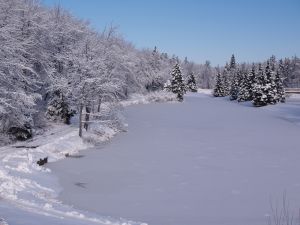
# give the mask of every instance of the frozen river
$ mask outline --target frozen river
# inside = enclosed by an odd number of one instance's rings
[[[296,124],[300,114],[299,102],[265,108],[256,108],[205,95],[197,94],[188,96],[183,104],[171,103],[128,106],[124,112],[129,126],[127,132],[120,134],[109,143],[101,147],[83,152],[84,158],[72,158],[49,164],[54,174],[58,176],[63,190],[59,196],[62,201],[77,208],[117,218],[121,217],[156,225],[265,225],[270,211],[270,201],[280,200],[286,191],[291,209],[295,210],[300,207],[300,126]],[[285,111],[290,113],[282,117]]]

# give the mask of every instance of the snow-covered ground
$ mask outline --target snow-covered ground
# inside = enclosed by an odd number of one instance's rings
[[[66,125],[52,124],[48,127],[48,131],[26,142],[19,142],[12,145],[0,148],[0,225],[11,224],[97,224],[122,224],[126,225],[141,224],[117,217],[117,219],[97,215],[77,210],[70,206],[64,204],[57,199],[57,195],[61,190],[56,177],[51,174],[51,170],[47,168],[38,166],[36,162],[40,159],[48,157],[48,162],[54,162],[66,158],[66,155],[79,157],[78,152],[95,146],[89,142],[104,143],[112,138],[118,132],[118,128],[113,128],[108,125],[97,125],[93,127],[100,136],[90,133],[84,133],[84,141],[78,137],[78,127],[75,120],[74,125],[68,126]],[[145,95],[135,95],[125,102],[120,103],[125,106],[142,103],[173,101],[175,98],[173,94],[162,92]]]
[[[137,105],[128,107],[125,112],[128,124],[128,132],[120,134],[109,144],[86,151],[81,159],[71,158],[48,165],[58,177],[63,189],[59,198],[65,203],[90,212],[118,217],[129,218],[136,221],[143,221],[151,225],[197,225],[202,224],[227,225],[258,225],[267,224],[267,220],[271,213],[270,200],[280,208],[281,197],[286,193],[291,211],[296,212],[300,206],[300,155],[299,140],[300,102],[298,98],[289,99],[287,103],[259,108],[252,107],[250,103],[241,103],[231,102],[225,98],[212,98],[208,92],[203,94],[190,94],[182,104],[161,104]]]
[[[154,103],[173,102],[177,102],[176,97],[176,95],[169,92],[163,91],[159,91],[155,92],[151,92],[145,95],[141,94],[135,94],[131,95],[129,99],[121,102],[119,103],[124,107],[126,107],[131,105],[144,104]],[[198,89],[201,90],[205,90],[203,89]]]
[[[128,101],[122,103],[126,107],[125,114],[129,125],[128,132],[120,134],[110,143],[97,146],[84,142],[77,137],[78,127],[53,124],[49,131],[27,142],[20,142],[13,145],[0,148],[0,225],[40,224],[142,224],[128,220],[143,221],[153,225],[212,224],[264,224],[270,212],[270,198],[275,202],[286,192],[292,209],[299,209],[299,159],[297,138],[300,126],[300,95],[292,95],[286,104],[257,108],[250,107],[249,103],[234,103],[225,98],[211,98],[211,90],[198,90],[199,94],[190,94],[182,104],[164,104],[134,105],[174,100],[174,95],[155,93],[147,96],[135,95]],[[102,141],[108,140],[116,134],[114,130],[104,127]],[[40,167],[36,164],[37,159],[49,157],[50,168]],[[65,159],[65,153],[78,156]]]
[[[31,224],[29,225],[52,224],[113,224],[117,225],[126,224],[136,224],[136,223],[120,219],[117,220],[109,217],[102,217],[85,212],[79,211],[70,206],[63,204],[56,198],[61,189],[59,185],[56,177],[51,174],[49,169],[37,165],[36,162],[41,158],[48,157],[49,162],[56,161],[65,158],[65,154],[75,155],[80,151],[93,146],[88,143],[84,143],[78,136],[78,127],[61,125],[52,125],[51,129],[43,135],[27,142],[20,142],[10,146],[0,148],[0,216],[3,220],[0,224],[4,223],[4,218],[7,224]],[[114,135],[111,131],[109,134]]]

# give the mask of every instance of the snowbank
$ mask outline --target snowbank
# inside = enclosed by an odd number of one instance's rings
[[[213,90],[211,89],[202,89],[200,88],[196,91],[199,93],[208,95],[212,95]]]
[[[18,142],[13,145],[0,148],[0,199],[7,201],[19,208],[31,212],[58,218],[70,218],[76,221],[79,220],[94,224],[139,224],[124,220],[116,220],[109,218],[94,216],[75,210],[70,206],[65,205],[56,199],[60,189],[55,177],[52,176],[49,169],[38,165],[36,162],[41,158],[48,157],[48,162],[53,162],[65,158],[66,154],[71,155],[77,154],[80,151],[94,146],[83,139],[78,137],[78,128],[73,126],[61,125],[53,124],[51,129],[44,134],[26,142]],[[109,139],[117,132],[107,127],[103,131],[102,142]],[[46,177],[44,173],[48,173]]]
[[[125,107],[128,106],[138,104],[145,104],[163,102],[177,102],[177,100],[176,95],[170,92],[162,91],[158,91],[156,92],[152,92],[145,95],[141,94],[132,94],[127,101],[122,101],[120,104]]]

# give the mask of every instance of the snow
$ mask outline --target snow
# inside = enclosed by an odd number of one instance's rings
[[[289,94],[289,96],[287,96],[291,99],[300,99],[300,94]]]
[[[8,218],[9,224],[23,224],[26,220],[30,221],[37,218],[37,224],[40,224],[40,220],[47,221],[42,224],[74,224],[74,219],[78,225],[81,220],[84,225],[88,222],[99,224],[113,224],[134,225],[139,223],[120,218],[116,219],[101,216],[75,210],[72,206],[63,204],[62,202],[57,200],[57,195],[61,189],[55,177],[51,174],[51,170],[45,167],[40,167],[35,163],[39,160],[48,157],[48,162],[54,162],[66,158],[66,154],[70,155],[70,158],[80,158],[79,151],[85,150],[93,147],[95,143],[104,143],[114,137],[119,130],[104,123],[91,125],[92,132],[84,133],[84,139],[78,138],[78,130],[75,117],[72,122],[75,125],[69,126],[56,124],[52,124],[48,131],[42,135],[26,142],[20,142],[13,145],[0,148],[0,200],[2,199],[7,203],[0,202],[0,217]],[[176,96],[170,93],[164,92],[156,92],[146,95],[136,94],[130,97],[129,100],[121,102],[122,106],[138,104],[145,104],[153,102],[163,102],[176,100]],[[53,218],[44,218],[45,215]],[[103,110],[107,106],[103,104]],[[5,223],[3,219],[0,223]]]
[[[265,107],[264,110],[266,110],[272,113],[273,116],[278,117],[287,121],[292,122],[292,123],[300,126],[300,95],[298,94],[293,94],[292,96],[288,98],[288,100],[287,104],[280,104],[272,106]]]
[[[0,225],[8,225],[8,224],[4,219],[0,218]]]
[[[126,100],[119,103],[124,107],[132,105],[141,104],[157,103],[162,102],[160,103],[167,102],[177,102],[176,95],[170,92],[164,91],[158,91],[154,92],[151,92],[147,94],[140,94],[136,93],[131,95],[128,100]]]
[[[211,98],[211,90],[199,89],[197,94],[189,94],[182,104],[150,104],[154,102],[172,101],[176,98],[168,93],[157,93],[146,96],[138,95],[132,96],[129,101],[123,103],[128,125],[128,131],[117,135],[112,142],[104,143],[116,135],[117,131],[105,126],[101,128],[103,135],[100,139],[103,143],[95,146],[87,141],[91,138],[86,135],[84,141],[78,137],[78,127],[53,124],[49,131],[27,142],[22,142],[0,148],[0,224],[10,225],[29,224],[33,225],[44,224],[89,224],[144,225],[148,223],[152,225],[240,224],[265,224],[270,211],[269,201],[280,199],[286,191],[291,209],[298,209],[300,200],[299,186],[299,172],[298,136],[300,129],[300,102],[297,96],[288,99],[288,103],[260,108],[253,107],[248,103],[234,103],[225,98]],[[49,157],[49,166],[41,167],[36,164],[37,159]],[[64,157],[67,153],[74,157]],[[134,105],[144,103],[149,105]]]
[[[291,211],[300,208],[299,140],[300,127],[297,122],[300,117],[299,109],[300,101],[289,101],[285,104],[260,108],[252,107],[251,104],[230,102],[227,98],[214,98],[207,94],[189,94],[182,104],[158,104],[138,105],[127,107],[125,112],[128,124],[128,132],[120,134],[109,144],[86,151],[83,158],[77,159],[70,158],[48,165],[58,177],[63,190],[58,198],[64,202],[90,212],[118,217],[129,218],[136,221],[143,221],[152,225],[189,225],[210,224],[251,225],[266,224],[270,211],[270,200],[276,202],[286,191]],[[287,111],[299,114],[297,118],[286,120]]]
[[[27,142],[20,142],[13,145],[0,148],[0,218],[3,217],[3,223],[0,219],[0,224],[5,224],[4,219],[10,224],[93,224],[102,224],[127,225],[140,224],[123,219],[115,219],[92,214],[87,212],[83,212],[75,209],[71,206],[66,205],[57,199],[57,195],[61,189],[57,181],[57,178],[53,176],[48,168],[38,166],[36,162],[41,158],[48,157],[48,162],[54,162],[58,160],[66,158],[67,153],[72,156],[78,154],[80,150],[91,148],[93,145],[84,141],[78,137],[78,127],[53,124],[51,129],[41,136],[39,136]],[[102,141],[107,141],[117,132],[104,127],[105,134],[99,139]]]
[[[212,95],[213,90],[211,89],[204,89],[200,88],[196,91],[199,93],[208,95]]]

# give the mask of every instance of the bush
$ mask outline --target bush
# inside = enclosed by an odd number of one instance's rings
[[[28,125],[24,125],[24,127],[10,127],[8,131],[8,134],[12,135],[14,138],[15,139],[20,141],[24,141],[32,137],[32,130],[30,126]]]

